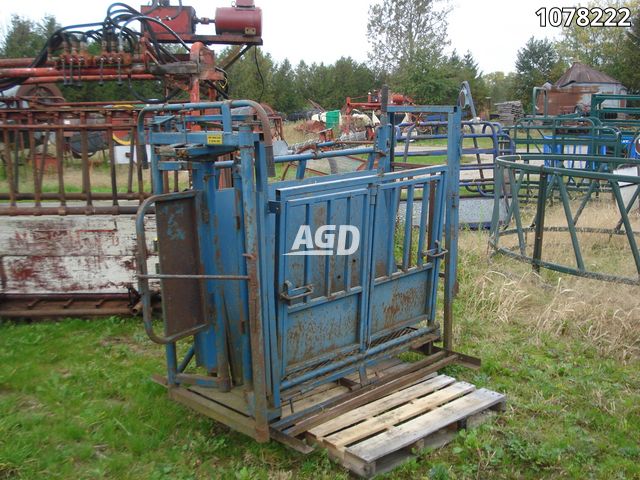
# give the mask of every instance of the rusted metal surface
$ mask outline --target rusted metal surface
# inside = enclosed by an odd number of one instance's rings
[[[205,18],[198,19],[192,7],[164,4],[145,7],[146,16],[123,4],[115,3],[108,8],[104,22],[83,26],[63,27],[47,40],[46,48],[34,59],[0,59],[0,91],[11,92],[0,99],[0,270],[2,281],[0,295],[27,295],[35,292],[79,295],[83,292],[122,293],[132,284],[136,250],[131,234],[132,216],[153,189],[146,162],[151,153],[139,144],[145,137],[138,129],[148,131],[149,125],[137,121],[140,108],[154,100],[141,98],[135,91],[136,80],[158,80],[163,82],[162,103],[185,91],[192,100],[226,98],[227,78],[224,70],[254,46],[261,45],[261,10],[248,0],[223,11],[216,35],[197,35],[196,25],[216,22]],[[52,81],[70,85],[107,81],[128,82],[134,101],[93,102],[67,103]],[[157,185],[164,193],[192,188],[190,172],[164,172]],[[282,138],[282,121],[271,109],[269,118],[260,110],[262,126],[272,123],[273,129],[264,130],[268,157],[272,159],[271,138]],[[209,45],[236,45],[235,53],[219,65]],[[221,185],[231,185],[231,176],[227,170],[221,177]],[[87,37],[100,47],[100,52],[89,51]],[[154,12],[159,10],[176,14],[157,16]],[[151,254],[149,267],[153,272],[155,256]],[[168,50],[165,44],[178,44],[179,48]],[[190,283],[165,278],[163,282]],[[155,237],[155,227],[151,225],[148,232]]]
[[[0,130],[4,145],[0,170],[4,171],[6,180],[0,182],[4,187],[0,193],[0,215],[25,215],[106,214],[135,213],[137,204],[149,195],[150,181],[135,153],[138,139],[136,122],[139,109],[132,105],[97,104],[88,106],[81,105],[72,109],[66,106],[38,104],[31,108],[0,108]],[[97,205],[96,200],[106,201]]]
[[[43,319],[59,317],[99,317],[136,315],[140,313],[138,303],[139,299],[136,292],[132,290],[128,293],[102,294],[56,294],[44,295],[40,294],[22,295],[0,295],[0,318],[14,318]],[[155,298],[153,304],[154,308],[161,307]]]
[[[156,220],[158,228],[157,236],[159,261],[163,267],[162,274],[175,275],[197,275],[202,274],[202,267],[199,260],[200,252],[196,230],[196,210],[195,197],[191,197],[169,201],[157,202],[156,207]],[[163,310],[165,318],[165,336],[172,336],[197,327],[206,316],[203,306],[202,282],[195,279],[182,278],[178,279],[165,278],[161,280]]]
[[[540,113],[546,112],[546,115],[561,115],[575,112],[577,106],[590,105],[590,101],[591,95],[598,92],[598,88],[583,86],[568,86],[566,87],[553,87],[544,91],[544,95],[539,94],[536,100],[536,109]]]
[[[31,217],[22,215],[1,218],[0,239],[0,295],[103,294],[122,294],[135,284],[135,258],[136,250],[134,218],[130,215],[110,216],[45,216]],[[155,223],[152,215],[146,222],[150,231],[155,231]],[[155,268],[156,256],[152,255],[148,260],[151,268]]]

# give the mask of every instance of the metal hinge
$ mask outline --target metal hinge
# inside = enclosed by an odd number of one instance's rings
[[[268,204],[268,211],[269,213],[278,214],[281,212],[281,202],[275,201],[269,201]]]

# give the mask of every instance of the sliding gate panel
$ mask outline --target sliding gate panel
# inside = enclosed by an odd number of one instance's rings
[[[276,222],[277,240],[277,272],[279,351],[282,379],[337,360],[342,357],[365,348],[365,324],[368,247],[370,226],[370,207],[375,186],[375,176],[340,182],[331,182],[278,189],[275,196],[279,206]]]
[[[434,309],[440,260],[443,254],[440,245],[443,231],[446,165],[405,171],[276,189],[276,273],[278,332],[278,357],[280,361],[280,378],[290,384],[303,375],[307,378],[315,372],[327,372],[358,352],[361,362],[393,345],[435,332]]]
[[[439,249],[442,239],[444,216],[445,181],[446,167],[434,167],[426,171],[430,173],[410,177],[411,173],[387,174],[385,182],[380,185],[375,207],[373,251],[375,276],[370,292],[370,343],[384,343],[385,337],[396,338],[407,327],[433,325],[437,282],[441,253]]]

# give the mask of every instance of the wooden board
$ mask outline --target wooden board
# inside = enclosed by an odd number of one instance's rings
[[[502,409],[506,401],[506,396],[483,388],[479,389],[466,382],[459,382],[447,375],[437,375],[391,393],[339,415],[309,429],[305,434],[308,442],[327,449],[330,456],[359,476],[367,478],[390,470],[411,457],[414,448],[439,447],[451,441],[460,428],[471,428],[489,417],[489,411]]]
[[[3,217],[0,232],[0,294],[63,294],[86,293],[96,294],[117,293],[127,294],[127,286],[137,286],[135,263],[136,247],[135,216],[130,215],[110,216],[29,216]],[[149,243],[155,238],[155,220],[151,215],[145,222]],[[148,270],[154,273],[157,257],[153,254],[148,260]]]

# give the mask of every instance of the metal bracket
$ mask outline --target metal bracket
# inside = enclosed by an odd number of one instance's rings
[[[269,201],[268,204],[268,209],[269,213],[272,213],[277,214],[281,212],[282,207],[281,202],[275,201]]]
[[[481,366],[481,360],[478,358],[442,348],[432,344],[432,353],[442,352],[440,351],[446,352],[447,356],[454,355],[456,356],[456,363],[473,369],[479,369]]]

